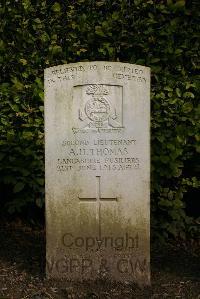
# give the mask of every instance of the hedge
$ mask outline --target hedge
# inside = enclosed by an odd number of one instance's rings
[[[61,64],[82,61],[102,60],[127,62],[149,66],[152,72],[151,80],[152,126],[151,132],[152,176],[151,192],[152,204],[152,225],[154,236],[162,240],[173,236],[180,239],[195,238],[198,232],[199,218],[187,214],[187,202],[192,203],[194,199],[189,195],[199,191],[199,177],[200,169],[198,163],[200,148],[200,122],[198,121],[200,113],[200,105],[198,99],[200,88],[198,70],[198,54],[200,25],[197,6],[199,1],[162,1],[120,0],[116,1],[108,0],[47,1],[15,0],[6,0],[0,7],[2,21],[0,46],[1,58],[1,73],[2,81],[1,85],[0,120],[1,137],[0,144],[0,182],[2,197],[2,209],[3,213],[26,215],[27,209],[44,208],[44,147],[43,114],[43,74],[44,68]]]

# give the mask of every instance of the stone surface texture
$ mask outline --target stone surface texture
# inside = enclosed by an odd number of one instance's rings
[[[125,282],[135,282],[141,285],[150,285],[150,130],[150,68],[142,66],[117,62],[104,62],[83,62],[52,67],[45,70],[45,157],[46,195],[46,234],[47,262],[46,267],[47,277],[78,281],[100,279]]]

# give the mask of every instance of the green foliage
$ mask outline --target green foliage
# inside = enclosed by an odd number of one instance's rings
[[[184,196],[188,191],[199,187],[198,175],[199,171],[197,160],[200,152],[199,122],[200,106],[198,99],[199,94],[198,55],[200,26],[198,16],[194,7],[186,7],[183,0],[154,1],[150,0],[146,1],[139,0],[129,1],[122,0],[116,1],[105,0],[49,1],[38,1],[24,0],[11,2],[7,0],[0,8],[2,22],[1,33],[0,51],[1,73],[2,77],[0,110],[1,115],[0,124],[1,133],[0,148],[0,184],[3,188],[5,194],[4,207],[11,213],[21,211],[32,203],[42,208],[44,191],[43,84],[43,72],[44,68],[59,64],[82,61],[95,60],[122,61],[150,66],[152,71],[152,210],[152,226],[159,237],[172,235],[178,238],[184,238],[186,234],[194,235],[197,231],[196,221],[186,215]]]

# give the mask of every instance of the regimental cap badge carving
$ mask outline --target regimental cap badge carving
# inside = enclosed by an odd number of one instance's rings
[[[99,84],[92,84],[94,85],[89,85],[86,90],[86,94],[97,95],[108,95],[109,93],[109,92],[105,85]]]
[[[108,119],[109,118],[110,106],[109,102],[104,98],[100,96],[96,96],[88,100],[85,106],[85,112],[89,119],[93,121],[104,121]]]
[[[80,101],[81,106],[78,110],[78,118],[81,123],[81,128],[73,128],[73,130],[84,132],[92,128],[93,132],[100,132],[99,130],[103,129],[107,129],[111,131],[118,131],[123,128],[122,108],[122,88],[123,87],[119,86],[100,84],[89,84],[85,86],[80,86],[82,95],[81,102]]]

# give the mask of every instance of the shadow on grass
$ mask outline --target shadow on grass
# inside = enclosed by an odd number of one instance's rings
[[[36,275],[44,278],[45,268],[45,236],[44,231],[40,230],[32,230],[30,227],[14,225],[4,225],[0,226],[0,239],[1,243],[0,250],[0,260],[5,262],[11,265],[15,264],[17,270],[21,271],[25,271],[31,275]]]

